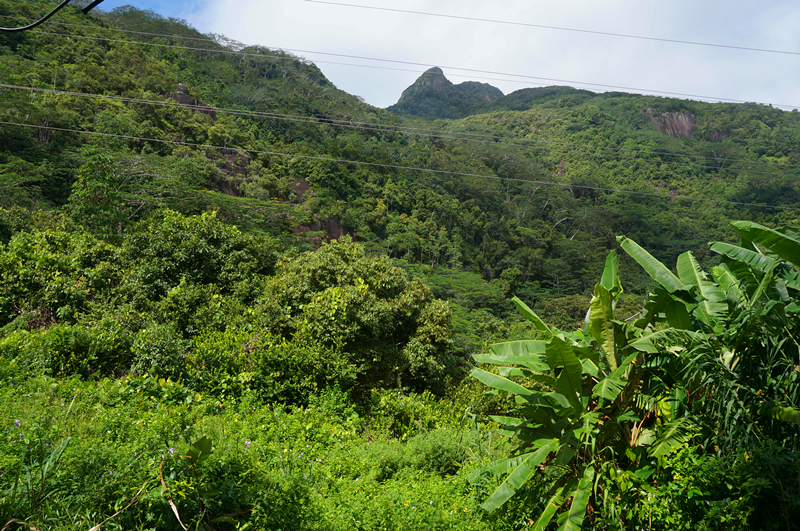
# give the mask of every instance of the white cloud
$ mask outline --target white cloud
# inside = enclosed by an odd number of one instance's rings
[[[733,99],[800,106],[800,56],[765,53],[660,42],[335,6],[298,0],[206,0],[187,5],[182,15],[201,31],[219,33],[240,41],[277,48],[308,50],[534,76]],[[780,0],[766,5],[740,0],[723,3],[698,1],[648,2],[629,0],[563,0],[558,2],[447,0],[409,0],[401,4],[387,0],[349,0],[366,5],[422,11],[674,39],[800,51],[800,37],[796,29],[800,20],[800,4]],[[383,107],[392,104],[426,67],[299,53],[317,64],[337,87],[362,96],[370,103]],[[480,79],[499,75],[473,73],[471,79],[491,83],[507,93],[527,86],[519,83]],[[463,72],[445,68],[445,73],[454,83],[464,81]],[[378,69],[329,63],[343,63],[382,66]],[[530,86],[543,84],[531,79]]]

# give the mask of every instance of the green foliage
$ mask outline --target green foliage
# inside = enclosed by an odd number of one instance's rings
[[[664,457],[684,447],[694,434],[694,426],[687,418],[678,418],[658,405],[666,392],[664,369],[669,362],[659,358],[659,332],[615,319],[614,310],[622,292],[616,253],[609,254],[600,283],[596,287],[583,330],[568,334],[551,329],[525,304],[515,298],[519,310],[545,335],[544,340],[508,342],[492,345],[490,354],[476,357],[476,361],[500,365],[496,373],[477,368],[471,374],[489,387],[513,395],[518,405],[515,416],[495,416],[503,432],[518,439],[519,447],[515,454],[485,467],[472,475],[471,481],[479,481],[481,473],[507,474],[505,480],[481,506],[492,512],[510,499],[541,468],[549,470],[554,480],[550,501],[535,523],[535,529],[544,529],[555,516],[561,530],[581,528],[588,507],[595,511],[612,499],[620,485],[608,471],[620,466],[646,478],[654,471],[649,459]],[[683,339],[693,341],[691,334],[685,333]],[[598,490],[603,490],[603,500],[597,497]],[[670,381],[678,390],[682,383]]]
[[[86,309],[88,302],[113,285],[118,278],[113,247],[86,234],[78,232],[72,233],[61,230],[47,230],[39,232],[19,232],[12,237],[7,246],[0,251],[0,276],[2,283],[0,290],[0,323],[7,324],[21,314],[35,311],[44,320],[43,325],[53,318],[73,320],[76,313]]]
[[[274,262],[275,242],[269,238],[243,233],[236,228],[219,222],[214,213],[188,217],[169,211],[158,213],[126,239],[122,247],[123,260],[138,265],[126,278],[127,288],[133,296],[155,298],[166,295],[170,289],[176,287],[182,282],[201,284],[217,284],[224,287],[228,293],[239,283],[253,275],[270,273]]]
[[[420,389],[429,388],[441,390],[448,376],[457,374],[456,360],[450,359],[448,350],[450,345],[449,312],[447,305],[433,298],[429,289],[420,281],[411,279],[401,270],[395,267],[384,257],[369,257],[360,245],[345,240],[326,245],[314,253],[307,253],[296,259],[279,263],[276,276],[266,284],[258,309],[265,329],[282,336],[304,342],[316,342],[328,348],[334,348],[346,356],[346,362],[359,370],[359,386],[366,387],[385,385],[407,385]]]
[[[90,326],[59,324],[43,328],[37,328],[30,331],[22,329],[14,331],[0,340],[0,352],[7,359],[11,360],[22,369],[33,374],[74,375],[87,376],[98,373],[111,373],[128,363],[130,340],[117,327],[115,322],[104,320]]]
[[[138,332],[135,337],[131,348],[132,358],[130,369],[131,373],[143,376],[150,375],[156,378],[178,380],[185,376],[185,360],[190,343],[182,338],[172,322],[167,324],[152,324]]]
[[[785,422],[795,423],[799,392],[794,361],[800,349],[794,331],[798,326],[800,291],[796,279],[800,273],[793,263],[780,260],[780,255],[790,257],[800,249],[800,242],[795,229],[785,228],[776,231],[751,222],[734,222],[733,226],[742,238],[740,246],[722,243],[711,243],[710,248],[722,254],[721,264],[709,274],[701,269],[690,252],[678,258],[678,273],[687,284],[681,288],[665,272],[656,277],[665,289],[650,298],[643,321],[656,322],[665,320],[671,325],[700,331],[702,340],[685,352],[685,378],[702,391],[692,406],[709,411],[709,427],[715,434],[715,442],[726,447],[746,447],[765,434],[780,440],[795,430]],[[624,246],[639,262],[654,263],[644,251],[625,240]],[[668,285],[675,285],[676,289],[667,296]],[[652,268],[667,271],[659,262]]]
[[[187,361],[187,369],[190,379],[199,387],[221,397],[238,396],[246,390],[250,390],[266,401],[278,401],[290,404],[307,404],[311,398],[329,386],[337,385],[346,388],[351,387],[358,369],[349,363],[335,350],[324,346],[287,340],[267,334],[228,329],[223,332],[206,331],[195,339]]]

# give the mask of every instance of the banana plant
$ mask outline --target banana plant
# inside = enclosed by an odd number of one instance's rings
[[[642,327],[616,319],[614,309],[622,292],[616,252],[612,251],[608,256],[601,281],[596,285],[583,331],[565,332],[552,329],[518,298],[513,299],[521,313],[537,327],[545,339],[499,343],[491,346],[489,355],[475,356],[476,361],[496,366],[496,371],[474,368],[471,375],[495,391],[513,394],[518,407],[515,416],[493,416],[503,434],[516,438],[519,444],[517,453],[474,472],[469,479],[476,481],[485,473],[505,475],[505,479],[482,505],[489,512],[502,505],[542,468],[549,468],[557,478],[545,509],[532,528],[542,530],[555,518],[560,530],[580,529],[588,508],[598,496],[608,497],[618,483],[608,472],[625,468],[627,473],[646,477],[654,471],[645,459],[663,457],[685,445],[695,432],[694,427],[686,418],[673,418],[667,405],[669,397],[663,383],[653,372],[665,357],[662,343],[674,343],[677,335],[684,344],[694,342],[696,334],[684,329],[655,330],[648,325]],[[674,280],[675,290],[690,290],[681,280]]]
[[[800,231],[787,227],[771,229],[753,222],[736,221],[731,224],[740,237],[739,245],[722,242],[710,242],[710,249],[720,255],[720,263],[708,273],[702,270],[690,251],[680,255],[677,262],[677,276],[634,242],[622,236],[618,237],[619,244],[657,282],[658,287],[648,300],[641,322],[652,324],[664,323],[702,334],[703,340],[696,344],[683,376],[685,381],[694,378],[697,388],[704,388],[706,399],[702,406],[718,435],[728,444],[744,443],[753,436],[752,423],[741,423],[742,416],[752,411],[783,423],[800,424],[800,381],[794,361],[800,352],[799,336],[800,324]],[[776,436],[783,428],[763,425],[759,429],[771,429]]]

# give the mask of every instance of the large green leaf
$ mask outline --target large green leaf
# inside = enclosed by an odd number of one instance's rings
[[[780,421],[789,423],[800,424],[800,411],[794,408],[784,407],[775,404],[771,402],[765,402],[759,409],[759,413],[763,415],[768,416]]]
[[[711,250],[728,257],[736,261],[741,262],[758,271],[764,271],[774,266],[775,260],[757,252],[738,246],[723,242],[713,242],[709,244]]]
[[[569,344],[565,340],[558,336],[554,336],[547,346],[546,353],[548,364],[553,372],[558,375],[555,388],[556,392],[567,397],[570,402],[577,411],[581,409],[580,402],[582,387],[581,379],[583,372],[582,365]],[[558,369],[562,369],[559,375]]]
[[[212,452],[212,440],[205,435],[198,440],[191,444],[184,455],[186,458],[191,459],[194,464],[196,465],[202,462],[210,456]]]
[[[498,364],[514,364],[521,365],[533,371],[537,371],[541,372],[546,371],[548,367],[544,355],[546,351],[546,342],[540,341],[523,340],[493,344],[490,347],[492,354],[479,354],[473,355],[473,359],[477,362],[481,363]]]
[[[659,436],[655,443],[650,447],[649,453],[651,457],[661,457],[667,455],[676,451],[682,447],[689,441],[696,431],[696,427],[686,419],[682,418],[665,424],[659,432]]]
[[[497,356],[523,356],[531,354],[545,354],[547,341],[522,340],[516,341],[497,343],[490,346],[490,350]]]
[[[625,360],[623,360],[619,367],[597,383],[593,388],[593,396],[597,397],[601,397],[612,402],[617,397],[624,387],[627,382],[623,379],[627,369],[630,365],[638,356],[638,351],[628,356]]]
[[[678,344],[686,344],[706,336],[703,333],[686,330],[677,330],[669,328],[663,328],[656,331],[648,331],[630,341],[629,346],[641,352],[645,352],[653,354],[659,352],[659,350],[652,341],[664,338],[672,338],[671,341],[678,341]]]
[[[513,394],[520,397],[529,402],[535,401],[535,398],[538,394],[518,384],[500,376],[483,370],[478,368],[473,368],[470,374],[475,378],[482,382],[486,385],[493,388]]]
[[[731,224],[738,233],[744,238],[750,241],[765,247],[785,260],[789,261],[796,266],[800,268],[800,241],[789,235],[793,232],[786,231],[787,233],[777,231],[749,221],[734,221]]]
[[[625,384],[625,382],[619,379],[612,378],[608,376],[600,380],[593,388],[593,397],[603,398],[612,402],[617,397],[622,390]]]
[[[528,453],[520,456],[516,456],[500,459],[482,467],[469,474],[466,479],[469,483],[473,484],[477,483],[482,475],[489,473],[495,476],[502,476],[511,472],[532,453]]]
[[[692,321],[687,306],[681,301],[673,298],[672,300],[666,302],[664,309],[668,324],[674,328],[682,330],[692,330]]]
[[[712,273],[717,282],[725,291],[727,301],[736,307],[748,304],[748,300],[745,289],[742,287],[739,279],[731,269],[725,264],[720,264],[720,266],[716,266],[712,268]]]
[[[637,244],[633,241],[623,236],[617,236],[617,241],[622,248],[643,267],[650,276],[670,293],[681,290],[688,289],[686,285],[665,266]]]
[[[515,296],[512,300],[524,317],[530,321],[533,322],[537,329],[544,332],[552,333],[548,325],[531,310],[525,303]]]
[[[564,485],[555,490],[553,496],[549,499],[544,511],[540,515],[531,528],[532,531],[544,531],[554,515],[561,506],[564,500],[563,497]]]
[[[496,356],[488,354],[479,355],[477,354],[472,356],[475,362],[499,365],[517,364],[524,367],[531,371],[543,372],[548,370],[548,366],[546,362],[546,358],[542,355],[512,356]]]
[[[695,286],[702,297],[697,306],[695,312],[698,318],[716,332],[720,333],[719,320],[727,309],[725,292],[718,286],[708,280],[708,276],[702,270],[691,252],[685,252],[678,257],[677,268],[679,276],[683,282]]]
[[[619,277],[618,258],[615,250],[611,250],[607,256],[603,273],[599,284],[606,288],[610,292],[618,293],[623,291]]]
[[[753,306],[761,296],[767,292],[767,290],[775,284],[774,270],[779,265],[776,261],[764,274],[756,290],[751,297],[750,307],[752,308]]]
[[[608,364],[614,371],[618,366],[618,362],[615,343],[615,326],[613,322],[615,318],[612,303],[612,298],[608,288],[598,283],[595,287],[594,296],[590,303],[590,315],[589,328],[592,335],[603,351]]]
[[[526,455],[495,491],[481,506],[485,510],[490,512],[498,508],[516,493],[519,488],[527,482],[534,473],[536,469],[546,458],[548,454],[556,450],[558,446],[558,439],[552,439],[550,443],[543,446],[536,451]]]
[[[584,472],[583,476],[580,480],[578,486],[572,494],[572,501],[570,508],[564,521],[558,531],[578,531],[581,529],[587,506],[592,492],[592,488],[595,472],[592,467],[587,467]]]

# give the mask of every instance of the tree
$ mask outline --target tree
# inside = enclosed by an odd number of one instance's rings
[[[442,390],[446,379],[455,369],[456,361],[449,353],[451,343],[450,310],[445,302],[434,299],[429,289],[420,280],[411,280],[403,270],[393,266],[385,256],[372,257],[367,255],[362,246],[346,238],[326,245],[315,252],[304,253],[295,259],[280,261],[275,277],[268,282],[258,305],[258,311],[263,313],[262,326],[267,330],[287,338],[292,337],[339,348],[352,364],[360,367],[359,384],[364,387],[383,385]]]

